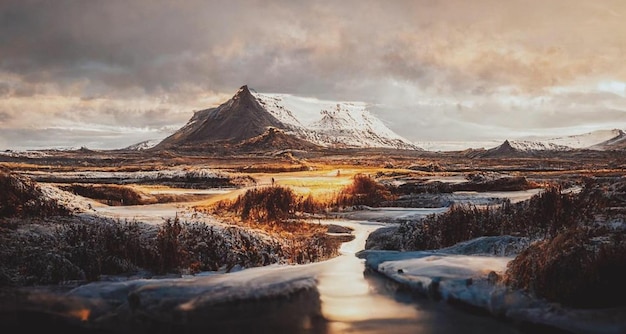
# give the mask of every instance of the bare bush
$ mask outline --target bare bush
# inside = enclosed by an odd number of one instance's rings
[[[611,307],[625,305],[626,295],[626,288],[623,284],[626,278],[626,242],[621,234],[615,233],[597,237],[594,230],[586,228],[573,228],[562,232],[553,238],[534,243],[509,263],[505,277],[505,283],[514,288],[522,289],[545,299],[576,307]]]
[[[398,229],[400,243],[396,248],[404,250],[413,250],[436,249],[450,246],[456,243],[482,236],[511,235],[524,236],[534,238],[552,238],[562,231],[593,220],[594,215],[603,207],[604,196],[590,187],[578,194],[570,193],[563,193],[559,187],[553,186],[525,201],[513,204],[508,200],[497,206],[479,207],[468,204],[455,204],[445,213],[429,215],[421,220],[401,223]]]
[[[129,187],[117,185],[96,185],[74,184],[66,186],[60,186],[59,188],[87,198],[91,198],[108,205],[138,205],[145,204],[142,198],[142,194],[139,192]]]
[[[58,216],[66,216],[70,214],[68,210],[56,202],[56,201],[45,196],[36,182],[28,178],[17,175],[10,172],[8,170],[0,169],[0,218],[17,217],[35,217]]]
[[[377,206],[386,201],[389,201],[395,198],[391,191],[368,175],[362,174],[358,174],[354,176],[352,184],[349,185],[342,189],[336,196],[334,203],[337,207],[356,206],[362,205],[369,206]]]
[[[297,212],[316,213],[324,211],[325,205],[317,201],[313,196],[309,195],[305,198],[295,193],[291,188],[280,186],[271,186],[267,187],[250,189],[233,201],[226,200],[215,203],[211,208],[214,213],[232,212],[237,214],[241,220],[248,221],[253,221],[263,223],[289,219],[295,217]]]

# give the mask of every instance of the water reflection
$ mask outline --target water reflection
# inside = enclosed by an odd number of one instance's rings
[[[506,333],[520,333],[519,329],[509,323],[500,321],[491,317],[469,313],[455,309],[444,303],[435,301],[413,294],[392,281],[379,274],[365,269],[364,260],[356,257],[354,253],[363,249],[368,233],[382,226],[378,225],[343,222],[342,224],[355,228],[355,239],[344,244],[340,250],[342,255],[325,263],[323,272],[318,276],[319,281],[318,288],[322,305],[322,313],[328,322],[326,329],[328,333],[485,333],[489,332]]]

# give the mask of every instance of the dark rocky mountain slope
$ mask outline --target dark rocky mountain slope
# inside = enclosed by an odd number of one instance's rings
[[[278,128],[286,128],[286,126],[263,108],[252,95],[247,86],[242,86],[231,99],[217,107],[196,112],[187,124],[154,147],[158,149],[181,147],[199,147],[221,143],[228,144],[236,144],[248,139],[264,134],[269,127]]]

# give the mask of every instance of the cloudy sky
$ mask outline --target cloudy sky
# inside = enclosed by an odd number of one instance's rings
[[[536,135],[560,135],[582,133],[598,129],[626,128],[626,2],[622,0],[503,0],[279,1],[190,0],[186,1],[131,0],[81,1],[60,0],[0,0],[0,149],[28,149],[62,147],[121,148],[142,140],[163,138],[182,126],[196,110],[216,106],[231,97],[244,83],[260,92],[294,94],[324,99],[371,102],[371,110],[399,134],[413,141],[478,141]]]

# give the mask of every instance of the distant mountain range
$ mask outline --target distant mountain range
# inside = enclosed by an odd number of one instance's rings
[[[227,145],[233,149],[240,148],[247,150],[254,150],[256,145],[261,149],[308,149],[329,147],[334,148],[387,148],[409,150],[420,150],[420,148],[392,131],[367,110],[367,105],[363,103],[337,102],[298,97],[285,94],[262,94],[252,91],[246,86],[242,86],[231,99],[217,107],[195,112],[186,125],[153,147],[157,149],[162,148],[200,149],[216,145]],[[145,146],[133,146],[141,149]]]
[[[626,144],[626,135],[621,129],[614,129],[610,130],[600,130],[578,135],[555,137],[530,137],[519,140],[511,140],[510,143],[513,148],[520,150],[561,150],[559,151],[578,149],[607,150],[624,148]]]
[[[485,150],[472,150],[471,154],[475,156],[486,157],[505,157],[522,156],[535,153],[548,152],[559,152],[588,150],[601,151],[622,150],[626,149],[626,133],[618,128],[611,130],[600,130],[579,135],[549,138],[539,138],[535,137],[534,140],[506,140],[501,144],[495,147]]]
[[[513,139],[509,139],[504,142],[495,140],[475,141],[430,141],[416,142],[417,145],[428,151],[459,151],[470,150],[474,151],[489,150],[493,151],[499,148],[505,151],[518,152],[570,151],[577,150],[594,150],[599,151],[622,150],[626,150],[626,134],[623,130],[617,129],[610,130],[600,130],[576,135],[564,136],[536,136]]]
[[[310,150],[325,148],[383,148],[407,150],[423,150],[418,143],[413,143],[392,131],[379,119],[369,112],[367,104],[360,102],[347,102],[327,101],[284,94],[273,94],[259,93],[243,85],[231,99],[214,108],[196,111],[189,121],[177,131],[161,141],[151,140],[128,146],[126,150],[171,149],[197,150],[219,147],[235,150],[252,151],[283,150],[287,149]],[[530,137],[507,140],[501,144],[488,149],[483,148],[479,149],[472,148],[471,143],[455,142],[447,145],[455,150],[463,150],[468,149],[481,156],[515,155],[536,152],[554,151],[593,150],[626,150],[626,133],[619,129],[595,131],[578,135],[555,137]],[[447,143],[423,142],[424,146],[429,150]],[[496,143],[492,141],[481,143],[487,145]]]

